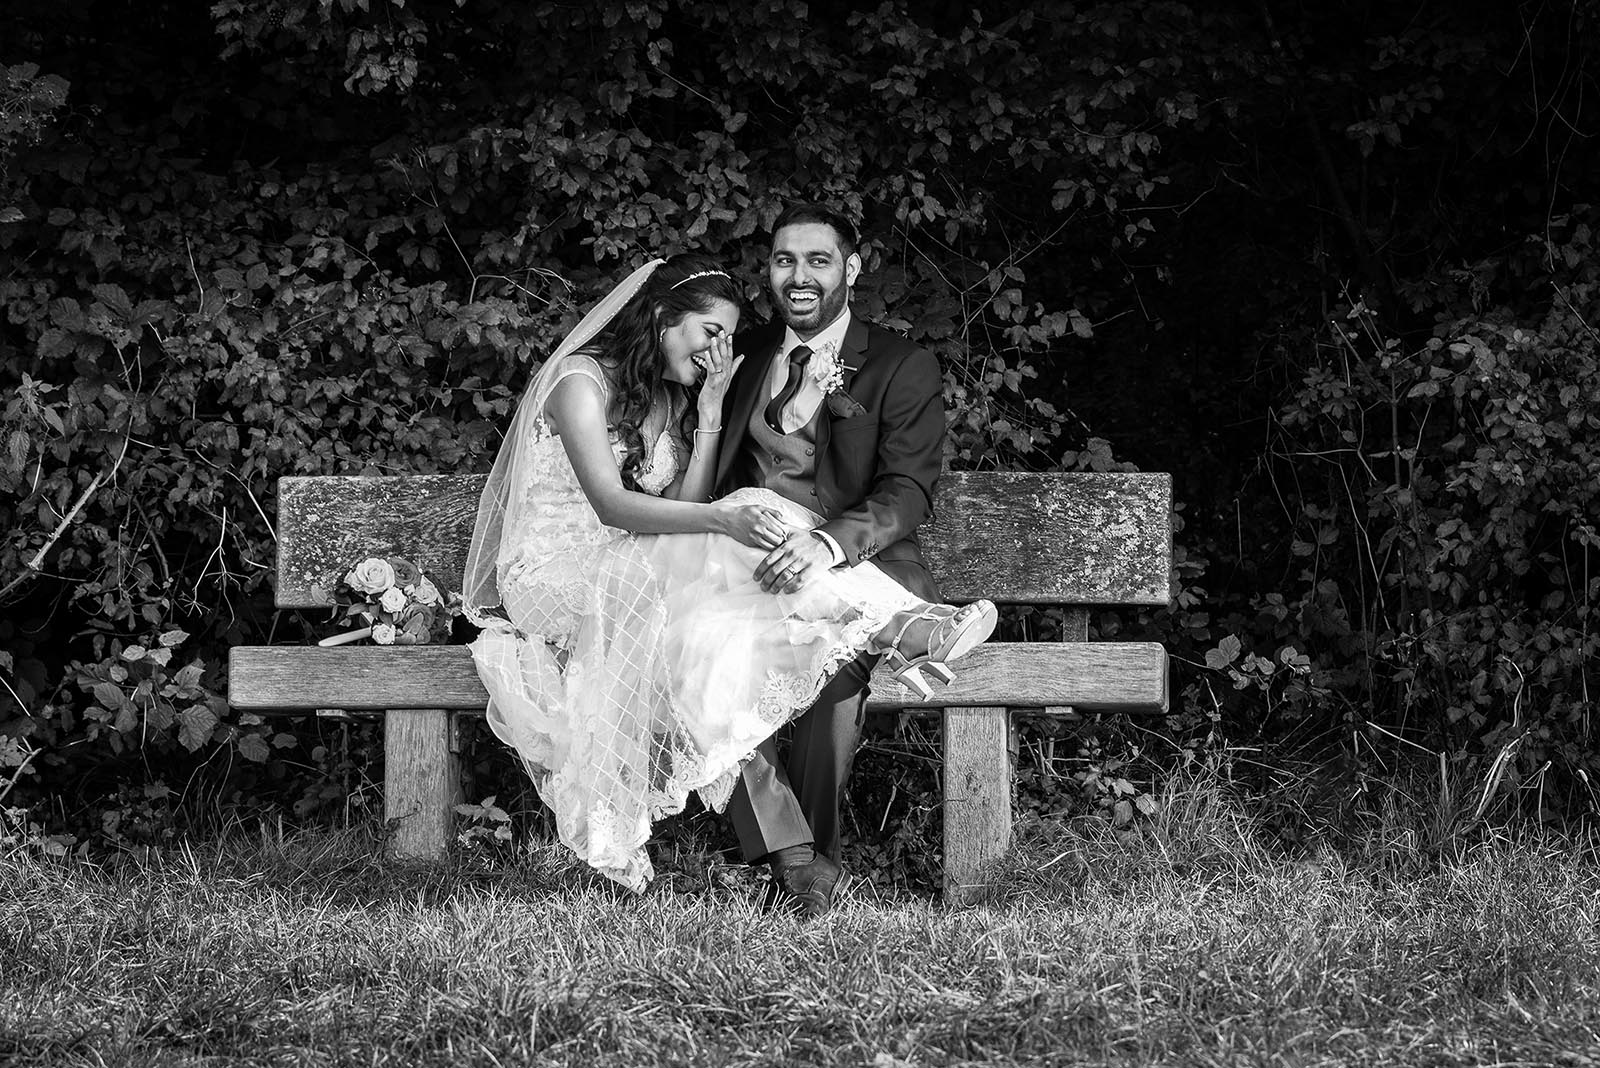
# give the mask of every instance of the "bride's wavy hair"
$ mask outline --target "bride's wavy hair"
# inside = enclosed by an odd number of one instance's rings
[[[675,408],[683,401],[680,426],[685,436],[692,434],[695,406],[687,402],[689,389],[664,379],[660,342],[662,332],[681,323],[691,312],[709,312],[718,300],[742,307],[743,295],[727,271],[713,258],[699,253],[683,253],[664,260],[638,292],[583,350],[605,366],[620,407],[613,424],[626,450],[621,466],[622,483],[630,489],[638,490],[637,475],[646,462],[642,428],[658,391],[665,385]]]

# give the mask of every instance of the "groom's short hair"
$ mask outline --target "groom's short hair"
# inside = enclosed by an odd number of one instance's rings
[[[843,255],[847,258],[858,251],[859,238],[855,227],[843,214],[819,203],[809,202],[796,202],[786,206],[774,222],[771,231],[774,236],[786,226],[805,224],[821,224],[832,228],[838,236]]]

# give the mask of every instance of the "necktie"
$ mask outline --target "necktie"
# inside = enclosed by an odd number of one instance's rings
[[[788,355],[789,366],[787,379],[779,394],[770,401],[765,410],[764,416],[769,428],[778,433],[784,433],[781,424],[781,415],[784,408],[794,399],[802,384],[806,366],[813,352],[806,345],[797,345]]]

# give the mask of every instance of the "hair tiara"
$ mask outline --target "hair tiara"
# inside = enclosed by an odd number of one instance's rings
[[[684,284],[695,279],[704,277],[719,276],[727,278],[730,277],[725,271],[718,269],[713,269],[709,270],[704,270],[692,273],[672,285],[669,289],[675,289]]]

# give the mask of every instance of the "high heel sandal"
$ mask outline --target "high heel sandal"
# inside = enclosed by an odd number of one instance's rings
[[[934,610],[938,606],[928,605],[907,615],[886,651],[893,678],[918,694],[921,701],[931,697],[933,689],[923,674],[924,669],[945,685],[954,681],[955,675],[947,664],[965,655],[988,639],[997,623],[997,609],[989,600],[980,600],[952,614]],[[909,627],[917,621],[931,621],[927,652],[909,658],[898,648]],[[945,621],[953,621],[953,626],[941,636],[938,629]]]

